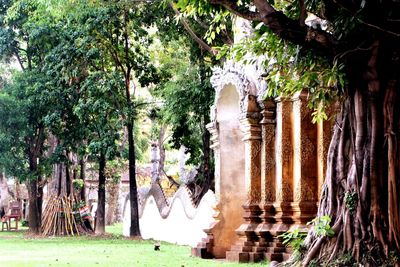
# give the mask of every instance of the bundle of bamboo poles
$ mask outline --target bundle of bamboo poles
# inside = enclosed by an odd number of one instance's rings
[[[49,236],[62,235],[66,235],[70,236],[79,235],[78,225],[75,217],[73,211],[73,199],[69,197],[65,196],[51,196],[48,200],[43,213],[42,218],[42,231],[43,235]]]

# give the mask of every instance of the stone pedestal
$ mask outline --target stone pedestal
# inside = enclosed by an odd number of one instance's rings
[[[231,248],[226,254],[226,258],[228,261],[241,262],[256,262],[260,261],[264,259],[264,254],[265,248],[264,244],[260,244],[260,238],[256,233],[258,225],[262,222],[260,216],[262,214],[262,210],[260,209],[259,205],[253,204],[247,204],[242,206],[244,210],[244,214],[243,217],[245,221],[236,231],[236,234],[239,236],[239,240]]]

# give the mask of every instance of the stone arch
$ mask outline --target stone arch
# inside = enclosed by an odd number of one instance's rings
[[[227,62],[223,68],[214,68],[211,82],[216,92],[214,104],[211,110],[211,116],[212,122],[207,126],[212,134],[213,146],[215,154],[215,188],[219,211],[218,222],[212,229],[214,244],[212,254],[218,258],[225,257],[225,253],[229,250],[231,245],[236,242],[238,238],[234,231],[240,226],[242,221],[243,211],[241,207],[246,202],[248,195],[245,176],[246,168],[246,150],[244,140],[246,137],[246,131],[247,123],[243,124],[249,117],[257,119],[260,109],[257,102],[257,93],[260,89],[257,85],[256,81],[252,80],[242,65],[231,62]]]
[[[220,99],[225,88],[230,85],[234,87],[239,95],[239,99],[240,117],[245,117],[247,113],[257,112],[260,110],[256,100],[254,101],[259,91],[264,90],[259,82],[254,80],[250,77],[246,75],[246,70],[242,65],[229,61],[224,66],[224,68],[213,68],[213,75],[211,78],[211,82],[216,92],[213,106],[211,108],[211,120],[216,123],[217,117],[217,104]]]

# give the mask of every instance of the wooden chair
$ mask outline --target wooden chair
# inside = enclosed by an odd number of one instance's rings
[[[2,227],[2,231],[4,231],[5,227],[8,232],[9,230],[9,225],[8,218],[4,217],[1,219]]]
[[[18,230],[18,223],[21,217],[21,206],[20,202],[16,201],[14,202],[12,202],[10,208],[11,209],[10,214],[5,216],[7,218],[8,222],[8,230]],[[16,222],[14,226],[12,226],[12,221]]]

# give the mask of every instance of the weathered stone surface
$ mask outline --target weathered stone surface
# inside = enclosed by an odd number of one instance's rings
[[[168,202],[159,190],[149,190],[140,200],[140,216],[139,221],[141,234],[144,239],[151,239],[165,241],[185,245],[189,245],[194,247],[200,242],[206,243],[210,241],[208,234],[203,230],[213,226],[216,222],[217,212],[216,207],[217,201],[213,192],[208,191],[202,199],[197,207],[193,205],[191,194],[186,187],[182,186]],[[127,201],[124,211],[124,227],[123,232],[125,236],[129,236],[130,220],[130,214],[129,201]],[[211,249],[205,245],[206,251],[200,251],[198,255],[206,255],[207,249]]]

